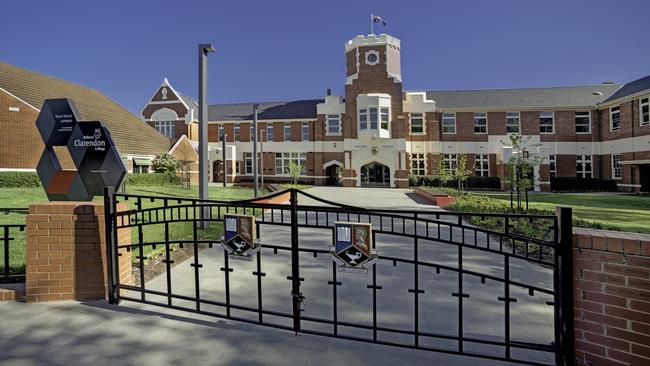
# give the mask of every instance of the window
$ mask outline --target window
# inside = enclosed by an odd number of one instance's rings
[[[327,131],[326,135],[340,135],[341,133],[341,119],[339,114],[328,114],[327,117],[326,125]]]
[[[550,134],[554,133],[554,113],[552,112],[540,112],[539,115],[539,123],[540,133],[545,134]]]
[[[649,126],[650,124],[650,111],[649,113],[650,105],[650,98],[647,97],[645,98],[640,99],[640,125],[643,126]]]
[[[291,141],[291,125],[289,122],[285,122],[284,125],[284,141]]]
[[[248,175],[252,175],[253,173],[253,164],[252,153],[248,152],[245,152],[244,155],[245,171],[244,173]]]
[[[156,121],[154,126],[155,126],[156,131],[157,131],[170,139],[176,138],[175,137],[175,121]]]
[[[575,130],[577,134],[587,134],[591,133],[591,127],[590,112],[586,111],[587,112],[575,112]]]
[[[520,131],[520,113],[518,112],[506,112],[506,132],[509,133],[519,133]]]
[[[373,129],[377,129],[378,123],[378,108],[374,107],[366,109],[359,109],[359,119],[360,129],[363,130]]]
[[[455,171],[457,167],[457,154],[443,154],[443,167],[448,170]]]
[[[445,134],[455,134],[456,132],[456,114],[454,113],[443,113],[442,116],[442,133]]]
[[[267,137],[267,141],[273,141],[274,139],[274,134],[273,127],[274,127],[272,123],[268,123],[267,126],[267,131],[266,135]]]
[[[549,157],[549,174],[550,178],[551,178],[555,177],[557,172],[556,167],[556,155],[554,154],[550,154]]]
[[[254,131],[254,127],[252,123],[250,124],[249,141],[253,142],[254,141],[255,141]]]
[[[422,113],[411,113],[410,116],[410,130],[411,134],[423,134],[424,132],[424,118]]]
[[[136,174],[145,174],[149,173],[149,165],[134,165],[133,173]]]
[[[612,178],[615,179],[620,179],[622,178],[621,161],[621,154],[614,154],[611,156],[612,172]]]
[[[220,124],[218,127],[218,139],[220,142],[223,137],[225,132],[224,126]]]
[[[377,108],[369,108],[369,115],[370,125],[370,129],[377,129],[378,123],[378,112]]]
[[[360,129],[362,130],[366,130],[368,129],[367,114],[367,110],[365,109],[360,109],[359,112],[359,119]]]
[[[611,131],[616,131],[620,130],[620,106],[616,106],[618,107],[614,107],[610,108],[610,127]]]
[[[414,153],[411,157],[411,174],[414,175],[421,176],[426,175],[426,165],[425,154],[423,153]]]
[[[301,175],[306,174],[306,153],[284,152],[286,153],[275,153],[275,175],[289,175],[289,162],[293,161],[301,165]]]
[[[234,141],[240,141],[240,125],[238,124],[237,123],[234,127]]]
[[[388,130],[389,128],[389,109],[387,108],[380,108],[380,112],[381,122],[380,127],[381,125],[381,129]]]
[[[310,135],[309,122],[303,122],[302,125],[302,141],[309,141],[310,137]]]
[[[481,177],[485,177],[489,176],[489,155],[487,154],[476,154],[475,157],[475,172],[476,176]]]
[[[483,112],[475,112],[474,115],[473,119],[474,123],[474,133],[477,134],[486,134],[487,132],[487,113]]]
[[[592,177],[592,155],[576,155],[576,171],[577,177],[588,178]]]

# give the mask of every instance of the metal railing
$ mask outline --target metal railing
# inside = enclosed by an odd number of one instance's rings
[[[275,327],[292,331],[375,343],[535,365],[566,364],[571,357],[573,331],[569,319],[573,314],[565,305],[571,303],[571,276],[566,266],[571,250],[571,209],[557,215],[486,214],[466,212],[382,210],[358,208],[325,200],[295,189],[273,193],[266,198],[290,192],[290,204],[258,203],[254,200],[224,201],[118,194],[107,188],[105,195],[109,260],[109,302],[128,300]],[[341,295],[339,288],[346,278],[337,274],[337,264],[332,261],[331,268],[318,272],[324,285],[331,286],[331,317],[304,315],[306,297],[302,291],[306,270],[299,263],[306,253],[315,258],[331,253],[327,247],[313,247],[300,239],[300,230],[322,230],[324,238],[333,238],[335,221],[373,223],[372,240],[389,239],[377,245],[380,258],[369,268],[367,292],[359,295],[371,298],[370,323],[340,319]],[[197,229],[201,220],[221,224],[226,213],[254,213],[262,250],[252,255],[255,267],[249,284],[258,306],[236,303],[231,296],[232,275],[236,268],[216,239],[201,238]],[[421,317],[426,288],[436,281],[424,281],[422,271],[451,274],[458,277],[448,295],[456,299],[457,326],[454,332],[446,333],[424,330]],[[472,294],[465,284],[472,280],[498,285],[502,290],[491,300],[501,304],[502,316],[494,325],[503,335],[494,339],[468,333],[465,304]],[[518,300],[513,293],[514,289],[532,298],[543,296],[541,306],[550,307],[552,314],[553,340],[549,342],[523,341],[512,336],[513,326],[511,308]],[[291,274],[285,278],[292,284],[286,298],[293,306],[284,312],[264,306],[263,279],[280,275],[264,269],[265,257],[285,254],[291,265]],[[170,257],[170,245],[186,246],[192,249],[192,256],[187,260],[195,278],[192,294],[172,291],[173,262]],[[150,289],[145,279],[145,248],[163,247],[166,286]],[[214,255],[223,256],[223,265],[217,271],[223,275],[223,299],[205,295],[201,279],[215,269],[204,268],[202,261]],[[121,283],[117,274],[124,271],[118,267],[118,257],[124,250],[136,253],[134,266],[139,268],[139,285]],[[512,277],[513,262],[522,263],[551,272],[552,279],[543,285],[536,280]],[[412,297],[413,309],[396,314],[383,312],[378,305],[380,299],[389,296]],[[473,255],[496,256],[497,273],[485,272],[466,266],[468,251]],[[378,281],[378,272],[412,277],[402,284],[399,295],[386,290]],[[260,233],[261,228],[286,227],[292,233],[282,243],[268,243]],[[453,248],[453,259],[444,261],[432,256],[422,257],[422,250],[431,248],[433,244]],[[408,327],[398,327],[381,324],[380,319],[410,313],[414,322]],[[547,232],[544,238],[528,237],[516,229],[525,223],[533,224]],[[192,228],[189,237],[172,239],[170,224],[189,223]],[[499,220],[501,229],[488,229],[470,223],[473,218]],[[126,228],[134,230],[132,243],[117,245],[117,231]],[[129,201],[134,208],[117,212],[117,202]],[[299,205],[299,195],[316,201],[321,205]],[[476,351],[476,346],[498,347],[502,353]],[[545,355],[542,359],[521,357],[527,350]],[[382,249],[400,241],[398,255]],[[150,227],[163,226],[162,235],[152,238]],[[431,344],[436,340],[442,342],[454,341],[455,347],[450,348]],[[345,333],[341,329],[352,329],[367,335]],[[400,342],[393,339],[405,336],[411,341]],[[208,213],[201,219],[198,213],[202,210]]]
[[[10,220],[16,222],[11,224],[1,223],[7,220],[0,221],[0,254],[2,259],[0,263],[1,268],[0,273],[0,282],[4,283],[11,282],[21,282],[25,280],[26,271],[25,270],[25,260],[24,256],[25,250],[25,218],[24,216],[16,220]],[[0,217],[11,214],[26,215],[29,209],[25,208],[0,208]]]

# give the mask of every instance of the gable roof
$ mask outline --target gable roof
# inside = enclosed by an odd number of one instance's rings
[[[468,110],[517,110],[521,109],[568,108],[594,107],[605,100],[614,93],[621,86],[614,84],[597,84],[599,85],[560,87],[501,89],[469,90],[426,91],[427,98],[436,102],[437,109]]]
[[[325,101],[322,99],[313,99],[309,100],[303,100],[276,102],[244,103],[226,104],[214,104],[208,106],[208,121],[244,121],[253,119],[253,104],[259,104],[258,113],[258,120],[265,120],[292,119],[313,119],[317,118],[316,105]]]
[[[0,87],[34,107],[40,110],[45,99],[66,97],[73,100],[80,114],[81,121],[99,121],[104,122],[117,146],[119,154],[150,155],[169,151],[170,141],[151,127],[103,94],[93,89],[8,64],[0,62]]]
[[[625,84],[608,98],[605,102],[610,102],[615,100],[624,98],[650,89],[650,74],[648,76],[635,80]]]

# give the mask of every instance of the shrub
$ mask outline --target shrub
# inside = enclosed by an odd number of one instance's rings
[[[499,177],[476,177],[468,177],[466,181],[467,188],[473,190],[501,190],[501,181]],[[417,176],[417,181],[415,185],[429,187],[444,187],[453,188],[458,186],[457,180],[452,180],[447,182],[443,185],[439,178],[435,176]]]
[[[551,191],[558,192],[576,192],[599,191],[607,191],[605,192],[617,191],[617,185],[616,181],[607,179],[572,177],[553,177],[551,180]]]
[[[162,154],[157,154],[152,162],[152,169],[157,173],[162,173],[173,174],[180,168],[180,164],[174,156],[168,153],[164,153]]]
[[[136,186],[155,186],[176,185],[180,185],[181,180],[178,176],[174,174],[158,173],[151,173],[147,174],[128,174],[125,180],[125,183],[128,187],[129,185]]]
[[[418,185],[418,177],[411,175],[410,174],[408,178],[409,182],[409,187],[413,187]]]
[[[29,188],[40,187],[41,183],[37,173],[33,172],[0,172],[0,188]]]

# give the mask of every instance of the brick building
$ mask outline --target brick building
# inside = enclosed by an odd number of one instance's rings
[[[317,184],[341,183],[345,186],[376,186],[407,187],[409,175],[435,175],[441,163],[452,168],[456,165],[459,154],[467,154],[468,166],[479,176],[504,176],[512,147],[508,146],[508,134],[521,133],[532,148],[527,152],[538,161],[534,168],[536,190],[548,190],[551,176],[588,177],[617,180],[620,190],[650,191],[650,122],[648,113],[650,93],[650,76],[622,85],[607,83],[586,86],[454,91],[403,91],[399,39],[383,34],[356,37],[345,44],[346,79],[344,96],[326,95],[325,99],[259,103],[258,123],[262,171],[266,181],[288,180],[288,163],[296,160],[303,165],[302,180]],[[227,181],[252,180],[252,146],[251,139],[253,103],[210,105],[208,109],[211,180],[222,180],[221,130],[225,132],[227,143],[226,151]],[[185,135],[193,141],[198,139],[198,113],[196,100],[177,92],[166,78],[142,110],[143,119],[173,141]]]
[[[0,62],[0,171],[34,171],[44,147],[41,137],[36,127],[36,120],[45,99],[67,97],[74,101],[82,121],[101,121],[106,125],[129,172],[146,172],[155,154],[167,152],[170,148],[170,141],[145,124],[135,116],[98,91],[73,83]],[[75,168],[66,148],[55,149],[63,168]]]

